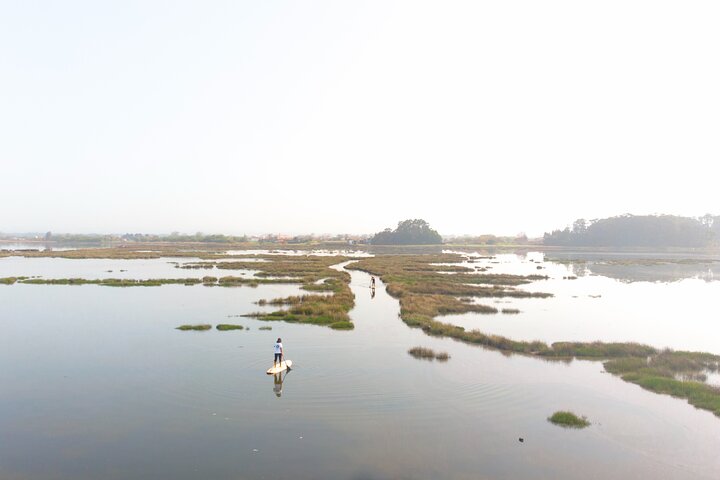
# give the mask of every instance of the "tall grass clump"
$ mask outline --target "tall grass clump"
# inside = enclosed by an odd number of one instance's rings
[[[242,325],[232,324],[219,324],[215,326],[218,331],[240,330],[244,330],[246,328]]]
[[[412,348],[408,350],[408,354],[409,354],[415,358],[421,359],[432,360],[445,361],[449,360],[450,356],[447,352],[436,352],[429,348],[417,346]]]
[[[208,324],[196,324],[194,325],[188,324],[184,325],[182,325],[178,327],[176,327],[177,330],[186,331],[205,331],[209,330],[213,327],[212,326]]]
[[[548,421],[556,425],[567,428],[575,428],[579,429],[584,428],[590,425],[590,421],[587,421],[586,417],[580,417],[572,412],[568,411],[556,411],[552,416],[548,417]]]

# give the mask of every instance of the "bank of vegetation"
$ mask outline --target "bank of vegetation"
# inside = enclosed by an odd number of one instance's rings
[[[505,297],[525,297],[546,298],[549,294],[523,291],[520,286],[546,277],[536,275],[524,276],[474,272],[460,265],[452,265],[463,260],[462,256],[454,254],[436,254],[432,255],[401,255],[366,258],[351,264],[347,268],[359,270],[378,276],[385,284],[388,293],[400,302],[400,318],[409,326],[420,328],[429,335],[446,337],[510,353],[530,355],[551,360],[565,360],[575,358],[603,361],[607,371],[648,390],[686,399],[696,407],[708,410],[720,416],[720,388],[704,383],[706,372],[719,372],[720,356],[699,352],[674,352],[632,342],[557,342],[550,344],[540,341],[521,341],[441,322],[436,318],[443,315],[470,312],[492,314],[498,311],[493,307],[475,303],[474,299]]]
[[[687,399],[689,403],[699,408],[711,411],[716,415],[720,417],[720,387],[705,383],[708,373],[718,373],[720,369],[720,356],[707,353],[664,350],[653,355],[611,359],[604,363],[605,369],[609,372],[619,376],[626,381],[634,383],[648,390],[659,393]]]
[[[498,336],[486,335],[478,331],[467,331],[463,328],[438,321],[436,316],[467,313],[494,314],[499,312],[494,306],[478,303],[474,300],[509,297],[514,298],[548,298],[551,294],[540,292],[528,292],[518,287],[548,277],[539,275],[526,276],[477,272],[470,268],[455,264],[462,261],[463,257],[457,254],[430,254],[425,255],[399,255],[365,258],[351,264],[347,268],[364,271],[380,277],[386,285],[387,293],[399,300],[401,319],[409,325],[420,328],[430,335],[445,336],[504,350],[529,353],[547,350],[547,346],[538,342],[519,342]]]
[[[28,278],[30,279],[19,280],[19,283],[39,285],[95,285],[120,287],[157,286],[173,284],[186,285],[195,285],[203,283],[203,279],[195,278],[168,278],[146,279],[120,279],[114,278],[96,279],[74,278],[57,278],[53,279],[41,278]]]
[[[287,297],[261,300],[257,303],[262,306],[275,306],[280,308],[272,312],[258,312],[245,315],[264,321],[281,321],[322,325],[339,330],[349,330],[355,328],[348,314],[354,305],[354,296],[350,288],[350,276],[347,272],[331,267],[342,262],[348,258],[336,256],[268,256],[266,262],[217,262],[216,267],[220,269],[249,269],[258,270],[254,277],[263,278],[282,276],[284,280],[302,284],[301,288],[312,293]]]
[[[699,248],[712,246],[720,244],[720,216],[707,215],[697,218],[668,215],[624,215],[610,218],[592,220],[578,219],[569,227],[544,234],[543,241],[544,245],[561,246],[608,247],[647,247],[651,248],[674,247]]]
[[[4,278],[0,278],[0,285],[12,285],[19,281],[22,281],[27,279],[29,277],[2,277]]]

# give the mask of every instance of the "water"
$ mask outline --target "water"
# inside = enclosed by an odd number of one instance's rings
[[[674,398],[653,394],[603,372],[600,362],[551,363],[532,358],[506,355],[446,339],[431,338],[399,321],[397,302],[386,294],[381,282],[371,299],[367,274],[352,272],[352,286],[357,305],[351,313],[357,329],[343,332],[315,326],[272,323],[273,331],[257,330],[268,323],[228,316],[257,311],[256,300],[287,295],[298,286],[264,285],[257,288],[216,288],[170,285],[153,288],[126,288],[25,285],[0,286],[0,479],[130,479],[212,479],[477,479],[560,479],[590,478],[716,479],[720,470],[720,419]],[[561,408],[587,415],[594,425],[582,431],[568,431],[549,424],[545,418]],[[295,368],[278,380],[264,374],[272,359],[272,344],[279,335]],[[173,329],[182,323],[242,323],[251,331],[182,332]],[[419,345],[451,353],[448,363],[421,361],[408,356],[406,349]],[[115,260],[106,260],[107,269],[116,268]],[[60,267],[51,274],[67,276]]]
[[[311,250],[294,250],[290,249],[274,250],[260,249],[250,250],[246,249],[244,250],[228,250],[224,252],[226,255],[241,256],[264,255],[277,255],[300,256],[308,255],[317,256],[347,256],[359,258],[373,256],[369,253],[361,250],[349,250],[343,249],[329,250],[325,249]]]
[[[0,259],[0,277],[35,276],[49,279],[66,278],[101,279],[109,278],[128,279],[187,278],[201,278],[205,276],[229,276],[250,277],[254,275],[254,271],[230,269],[219,269],[215,268],[205,269],[192,269],[176,268],[176,265],[190,264],[204,261],[198,258],[181,257],[177,258],[165,258],[134,260],[120,259],[75,259],[44,257],[8,257]],[[250,261],[257,261],[261,259],[250,259]],[[239,262],[247,259],[238,259]]]
[[[565,264],[545,260],[541,254],[531,253],[524,256],[509,254],[463,263],[474,268],[489,268],[488,273],[536,274],[549,276],[549,280],[542,280],[520,287],[526,290],[552,293],[554,298],[486,299],[479,299],[478,303],[490,304],[499,309],[514,308],[521,310],[521,314],[479,315],[474,313],[441,317],[442,321],[520,340],[565,341],[634,341],[659,347],[720,353],[720,276],[709,273],[720,269],[718,261],[705,260],[689,263],[670,262],[654,264],[641,259],[639,263],[613,263],[607,260],[586,261],[581,263]]]

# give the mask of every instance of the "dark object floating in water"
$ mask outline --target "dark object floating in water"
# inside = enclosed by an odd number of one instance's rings
[[[523,443],[524,442],[524,438],[522,437],[520,437],[519,440],[520,443]]]

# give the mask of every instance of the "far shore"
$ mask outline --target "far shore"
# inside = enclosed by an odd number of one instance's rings
[[[0,245],[25,244],[36,246],[45,246],[49,249],[56,248],[122,248],[136,249],[143,248],[147,249],[189,247],[215,251],[228,250],[337,250],[359,251],[371,253],[420,253],[424,251],[435,252],[442,250],[469,251],[498,251],[560,253],[567,255],[580,254],[655,255],[670,256],[684,255],[703,256],[720,256],[720,246],[699,248],[679,247],[626,247],[604,246],[563,246],[545,245],[541,243],[505,244],[477,244],[449,243],[425,245],[376,245],[361,243],[352,243],[336,241],[322,241],[302,243],[270,242],[258,241],[238,243],[206,242],[173,242],[165,241],[143,242],[126,242],[114,240],[88,240],[80,242],[68,242],[53,240],[22,238],[0,238]]]

